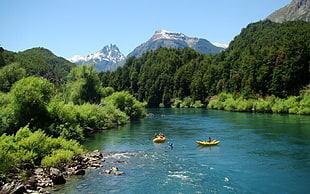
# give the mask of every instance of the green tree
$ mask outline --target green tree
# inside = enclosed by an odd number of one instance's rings
[[[26,71],[25,69],[21,67],[19,63],[12,63],[14,64],[7,65],[0,69],[0,91],[7,92],[9,92],[13,84],[17,81],[25,77],[26,77]]]
[[[67,79],[68,79],[66,86],[66,102],[72,102],[75,104],[82,104],[86,102],[99,104],[102,96],[101,91],[101,87],[102,89],[100,82],[99,77],[94,68],[94,64],[93,64],[88,67],[84,65],[83,66],[79,66],[73,69],[72,70],[69,74]]]
[[[103,99],[104,103],[110,105],[114,106],[124,112],[132,119],[140,118],[146,114],[144,108],[144,104],[136,100],[130,93],[126,91],[121,91],[123,92],[116,92],[109,96]]]
[[[17,127],[21,127],[27,125],[25,124],[30,123],[30,126],[36,127],[40,128],[50,122],[46,106],[50,101],[51,97],[53,96],[55,91],[53,86],[50,82],[45,79],[37,77],[29,77],[22,79],[15,83],[11,91],[12,101],[12,105],[14,109],[16,116],[16,122],[18,123]]]

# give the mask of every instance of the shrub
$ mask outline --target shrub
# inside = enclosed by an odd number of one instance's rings
[[[61,124],[56,127],[56,130],[60,132],[60,137],[61,137],[68,140],[73,139],[78,141],[82,141],[84,138],[83,130],[81,126],[79,124],[73,125],[75,124],[71,125],[68,123],[64,123],[66,124]]]
[[[21,166],[25,164],[29,164],[36,165],[43,164],[47,166],[51,166],[56,165],[63,163],[70,162],[73,156],[79,154],[80,154],[84,151],[77,141],[73,140],[66,140],[63,138],[54,138],[47,136],[44,132],[40,130],[33,132],[32,133],[28,126],[25,126],[18,131],[15,135],[9,135],[3,134],[0,138],[0,172],[2,176],[15,171]]]
[[[180,108],[180,106],[182,102],[183,101],[178,98],[176,98],[173,103],[171,107],[174,108]]]
[[[18,128],[18,124],[17,120],[18,120],[15,109],[14,108],[12,104],[7,104],[9,105],[5,105],[1,106],[0,117],[0,135],[4,133],[10,134],[14,133],[16,128]]]
[[[47,115],[46,105],[50,102],[51,98],[54,94],[54,86],[47,80],[42,78],[36,77],[28,77],[18,81],[14,84],[10,93],[12,97],[12,102],[11,102],[14,106],[16,112],[17,118],[16,122],[19,122],[19,128],[26,125],[28,123],[37,128],[44,126],[49,119]]]
[[[288,113],[293,114],[297,114],[299,110],[300,103],[301,97],[297,96],[292,96],[290,97],[285,101],[286,105],[288,108]]]
[[[260,112],[264,113],[271,112],[270,104],[269,102],[264,100],[260,98],[254,102],[253,107],[254,112]]]
[[[185,97],[180,105],[180,108],[190,108],[192,103],[192,101],[191,97],[187,96],[189,97]]]
[[[24,161],[22,159],[22,162],[27,162],[35,164],[37,164],[39,160],[40,160],[44,157],[43,156],[47,154],[49,150],[46,148],[45,143],[48,137],[40,130],[30,133],[28,137],[25,137],[17,141],[17,143],[22,151],[20,155],[24,154],[29,156],[30,157],[26,157]],[[26,128],[28,128],[27,125]]]
[[[32,134],[31,130],[30,130],[28,125],[24,127],[19,129],[15,135],[15,141],[18,141],[16,142],[23,140],[24,138],[28,138],[31,134],[32,136]]]
[[[129,122],[129,117],[123,112],[118,109],[112,105],[105,105],[103,104],[99,105],[95,104],[85,103],[81,105],[75,105],[72,103],[66,104],[57,100],[53,100],[48,106],[48,110],[50,115],[54,122],[49,128],[49,132],[56,137],[60,136],[67,139],[75,139],[79,141],[83,140],[84,136],[83,133],[83,129],[87,128],[98,129],[104,129],[111,128],[115,124],[124,124]],[[135,103],[132,108],[135,109]]]
[[[53,152],[50,156],[46,156],[42,159],[41,164],[42,166],[47,167],[53,167],[58,166],[62,164],[69,163],[71,162],[74,155],[74,152],[69,150],[65,150],[59,149],[60,150],[53,151]]]
[[[115,123],[119,125],[123,124],[128,123],[130,119],[129,116],[128,116],[123,112],[115,107],[111,105],[106,105],[108,106],[105,106],[104,110],[108,116],[107,121],[107,122],[111,122],[112,124]]]
[[[203,105],[200,100],[196,100],[195,103],[191,104],[191,107],[196,108],[200,108],[204,107],[204,103]]]
[[[49,138],[47,142],[46,143],[47,146],[49,151],[51,151],[48,153],[52,153],[55,150],[60,149],[73,151],[76,154],[80,154],[84,151],[83,150],[80,144],[75,140],[67,140],[63,138],[59,137],[57,138]]]
[[[100,88],[101,94],[103,98],[107,97],[113,94],[114,93],[114,89],[111,87],[103,87],[105,88]]]
[[[123,92],[116,92],[109,96],[103,99],[102,100],[103,104],[107,104],[112,105],[124,112],[132,119],[140,118],[146,114],[144,107],[144,104],[135,99],[130,93],[126,91],[121,91]]]
[[[284,99],[277,98],[277,100],[276,98],[271,108],[272,112],[275,113],[288,113],[288,107],[287,107]]]
[[[1,162],[0,169],[0,173],[1,175],[5,175],[16,168],[13,167],[15,166],[16,152],[17,147],[14,141],[14,137],[12,136],[8,136],[5,134],[3,134],[0,138],[0,164]]]
[[[231,94],[225,93],[221,93],[219,94],[217,99],[219,100],[217,101],[224,102],[228,99],[229,99],[233,98]]]
[[[207,108],[221,110],[225,109],[224,108],[223,103],[218,100],[219,99],[213,99],[215,100],[211,100],[208,104]]]
[[[236,111],[235,102],[233,98],[228,98],[223,102],[224,106],[224,110],[231,111]]]
[[[253,107],[253,103],[254,103],[252,99],[247,100],[241,97],[239,97],[236,101],[235,99],[235,103],[236,111],[245,112],[251,112]]]
[[[303,98],[300,102],[300,111],[299,109],[298,114],[310,114],[310,95],[304,97]]]

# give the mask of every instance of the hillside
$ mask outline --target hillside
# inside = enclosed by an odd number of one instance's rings
[[[76,65],[72,63],[61,57],[56,56],[52,52],[47,49],[43,48],[34,48],[26,50],[22,52],[17,53],[5,50],[6,49],[1,48],[0,55],[0,90],[4,91],[8,91],[14,82],[25,77],[31,76],[33,75],[43,77],[56,84],[57,85],[63,84],[65,78],[72,68],[74,68]]]

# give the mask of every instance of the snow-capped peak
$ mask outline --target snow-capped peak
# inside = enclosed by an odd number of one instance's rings
[[[216,42],[212,42],[213,45],[218,47],[225,48],[225,49],[228,48],[229,44],[220,43]]]
[[[176,32],[165,30],[157,30],[153,36],[152,36],[151,40],[153,41],[161,39],[171,39],[176,40],[180,39],[185,40],[189,38],[190,37],[188,37],[182,33],[180,32]]]
[[[77,62],[78,61],[84,60],[86,58],[80,55],[75,55],[68,60],[71,61],[73,63]]]
[[[110,45],[106,46],[102,49],[93,54],[91,54],[85,57],[78,55],[72,56],[69,60],[77,65],[81,65],[85,63],[96,63],[95,67],[100,71],[108,71],[115,70],[121,63],[121,61],[124,61],[126,57],[122,54],[116,45]]]
[[[68,60],[74,63],[80,63],[80,62],[84,63],[91,62],[110,61],[114,63],[116,63],[120,61],[125,59],[125,56],[121,53],[116,45],[111,45],[113,44],[105,46],[103,49],[102,49],[98,51],[94,54],[91,54],[85,57],[79,55],[75,55]]]
[[[153,36],[151,37],[150,41],[154,41],[162,39],[178,40],[182,40],[186,42],[189,46],[190,47],[191,47],[197,43],[199,39],[200,38],[195,38],[189,37],[180,32],[177,32],[165,30],[157,30]],[[228,48],[229,45],[227,44],[220,43],[214,42],[213,45],[222,48]]]
[[[196,44],[199,40],[198,38],[192,38],[187,36],[180,32],[177,32],[165,30],[157,30],[153,36],[151,37],[150,41],[154,41],[162,39],[176,40],[180,40],[184,41],[191,47]]]

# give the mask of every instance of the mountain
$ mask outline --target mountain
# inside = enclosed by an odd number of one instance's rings
[[[310,0],[294,0],[284,7],[276,11],[267,17],[266,19],[268,19],[275,22],[280,23],[287,21],[292,21],[301,20],[305,21],[310,22]]]
[[[123,61],[125,60],[125,56],[122,54],[117,46],[112,44],[106,46],[102,49],[98,51],[94,54],[89,55],[85,57],[78,55],[76,55],[68,60],[78,65],[81,65],[85,63],[96,63],[95,67],[100,71],[112,71],[116,69],[119,65],[118,64]]]
[[[159,30],[155,32],[155,33],[148,41],[140,45],[133,50],[127,57],[135,56],[138,57],[142,55],[145,52],[149,50],[155,50],[161,47],[176,48],[182,49],[185,48],[191,48],[197,51],[198,52],[205,54],[215,54],[220,52],[225,49],[224,47],[220,47],[216,46],[207,40],[199,38],[195,38],[189,37],[179,32],[175,32],[164,30]]]

